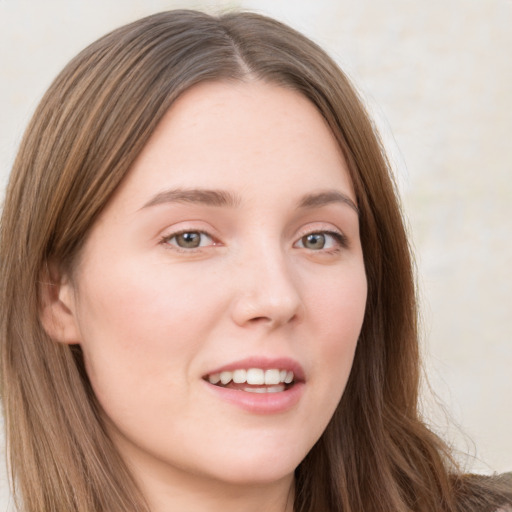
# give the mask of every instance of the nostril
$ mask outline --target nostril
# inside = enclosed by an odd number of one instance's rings
[[[250,319],[251,324],[252,323],[271,322],[271,320],[269,317],[263,316],[258,316],[260,317],[255,317]]]
[[[286,323],[288,324],[295,321],[298,318],[296,314],[294,314],[289,318],[282,318],[278,316],[274,318],[270,316],[256,316],[248,320],[248,323],[252,325],[256,325],[260,324],[264,325],[268,324],[269,325],[281,325]]]

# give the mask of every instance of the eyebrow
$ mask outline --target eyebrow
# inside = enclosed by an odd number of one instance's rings
[[[302,197],[299,203],[299,208],[316,208],[328,205],[334,203],[339,203],[347,205],[355,211],[359,216],[359,209],[352,199],[339,191],[330,190],[317,193],[308,194]]]
[[[202,204],[207,206],[220,207],[229,207],[234,208],[240,205],[241,199],[236,194],[223,190],[204,189],[200,188],[186,189],[179,188],[164,191],[157,194],[142,207],[147,208],[152,206],[169,203],[183,203]],[[317,208],[335,203],[340,203],[348,206],[352,209],[359,215],[359,209],[351,198],[341,192],[333,190],[329,190],[304,195],[300,200],[298,204],[298,209],[308,209]]]
[[[183,189],[179,188],[161,192],[156,195],[142,207],[145,208],[161,204],[177,202],[182,203],[205,204],[203,205],[218,207],[230,207],[234,208],[240,204],[240,199],[235,195],[229,192],[221,190],[214,190],[194,188],[195,189]]]

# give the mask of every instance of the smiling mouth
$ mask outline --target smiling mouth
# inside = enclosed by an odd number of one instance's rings
[[[294,372],[284,369],[271,369],[251,368],[249,369],[236,369],[232,371],[224,371],[207,375],[204,379],[213,385],[225,388],[230,389],[254,393],[276,393],[285,391],[291,388],[295,383]]]

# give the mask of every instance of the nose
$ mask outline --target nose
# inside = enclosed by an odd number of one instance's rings
[[[256,256],[246,257],[241,257],[242,261],[237,262],[237,270],[234,274],[234,295],[231,314],[234,322],[241,326],[263,325],[270,329],[299,320],[303,309],[303,305],[299,288],[298,276],[294,274],[293,270],[280,249],[267,248],[264,252],[260,250]]]

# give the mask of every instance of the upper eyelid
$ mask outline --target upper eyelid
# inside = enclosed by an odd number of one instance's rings
[[[297,230],[296,235],[298,240],[301,238],[310,234],[319,233],[325,233],[334,235],[338,235],[343,238],[349,240],[345,232],[339,228],[329,223],[329,227],[324,224],[323,226],[310,226],[306,225],[306,226]]]
[[[172,238],[179,235],[187,233],[198,233],[206,235],[212,238],[213,238],[213,234],[212,236],[208,231],[201,229],[181,229],[183,230],[174,231],[166,235],[163,235],[163,237],[168,238]]]
[[[210,237],[210,238],[215,239],[219,237],[216,234],[216,230],[209,226],[206,227],[190,225],[198,223],[204,225],[205,223],[199,220],[193,220],[188,222],[179,222],[177,227],[173,226],[168,226],[160,231],[161,232],[157,235],[159,239],[170,239],[175,236],[185,233],[200,233]],[[179,226],[183,224],[183,228]]]
[[[344,235],[344,232],[338,228],[329,226],[329,227],[323,226],[325,227],[319,226],[321,227],[316,227],[302,228],[298,230],[297,231],[299,238],[308,234],[319,233],[334,233],[342,235]]]

